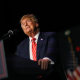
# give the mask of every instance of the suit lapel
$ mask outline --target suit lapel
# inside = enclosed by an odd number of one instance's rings
[[[37,59],[39,59],[41,53],[40,53],[44,40],[42,33],[40,33],[37,44]]]

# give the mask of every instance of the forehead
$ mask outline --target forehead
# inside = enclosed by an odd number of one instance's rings
[[[24,17],[26,18],[22,18],[22,22],[24,20],[31,20],[33,18]]]
[[[20,21],[23,22],[30,20],[31,21],[33,20],[30,18],[25,18]]]

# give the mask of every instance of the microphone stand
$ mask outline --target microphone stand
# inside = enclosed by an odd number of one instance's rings
[[[12,30],[9,30],[8,33],[4,34],[0,39],[0,41],[3,40],[5,40],[11,37],[14,33]]]

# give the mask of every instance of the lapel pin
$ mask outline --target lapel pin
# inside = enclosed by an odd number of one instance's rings
[[[43,40],[43,38],[40,39]]]

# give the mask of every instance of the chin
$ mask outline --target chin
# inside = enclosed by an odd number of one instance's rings
[[[30,31],[27,31],[23,33],[27,34],[30,34],[32,32]]]

